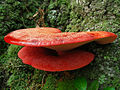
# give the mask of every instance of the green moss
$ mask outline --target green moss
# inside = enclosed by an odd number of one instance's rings
[[[55,90],[76,90],[73,84],[74,82],[71,80],[65,80],[63,81],[59,81],[57,85],[57,89]]]
[[[30,73],[27,73],[27,74],[24,72],[20,73],[22,74],[18,73],[20,74],[12,74],[9,78],[7,82],[7,85],[9,85],[11,89],[15,90],[19,89],[20,90],[26,90],[28,86],[29,85],[27,81],[28,81],[28,77],[30,76]],[[21,75],[21,76],[20,77],[20,75]]]
[[[42,89],[43,90],[55,90],[55,89],[56,85],[55,87],[56,83],[56,78],[54,76],[50,75],[46,78],[46,81]]]
[[[98,0],[91,1],[83,0],[85,1],[80,1],[80,5],[74,4],[72,8],[71,7],[72,11],[70,13],[70,17],[69,21],[70,20],[65,31],[72,31],[70,32],[75,31],[75,32],[78,31],[94,31],[92,30],[96,31],[100,30],[104,31],[117,32],[119,27],[120,27],[119,16],[118,17],[115,13],[114,15],[114,11],[118,10],[119,12],[120,6],[119,7],[120,3],[116,0],[115,1],[113,0],[105,1],[107,0],[101,1],[102,0],[96,1]],[[109,5],[112,3],[112,6]],[[112,7],[116,7],[117,8],[114,8]],[[112,10],[110,9],[112,8]],[[116,3],[117,2],[119,3]]]
[[[6,53],[10,56],[17,56],[18,51],[22,48],[22,46],[14,45],[11,44],[8,49],[7,52],[9,53]]]
[[[18,90],[16,89],[23,90],[29,89],[27,90],[36,89],[34,90],[41,88],[41,84],[40,84],[42,80],[43,74],[41,71],[35,70],[34,69],[33,73],[30,71],[26,72],[28,71],[22,71],[17,73],[15,72],[10,76],[7,82],[7,85],[13,90]]]

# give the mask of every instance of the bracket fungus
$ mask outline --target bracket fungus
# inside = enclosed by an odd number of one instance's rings
[[[116,39],[117,37],[118,36],[114,34],[114,33],[102,31],[98,31],[84,32],[63,32],[59,33],[59,30],[51,28],[53,29],[51,30],[46,30],[45,28],[45,31],[40,29],[41,30],[37,29],[27,29],[17,30],[12,32],[6,36],[5,36],[4,40],[8,43],[17,45],[26,46],[40,47],[44,47],[52,49],[59,51],[63,51],[70,50],[74,48],[78,47],[87,43],[94,41],[98,42],[100,44],[105,44],[110,43]],[[52,30],[57,30],[57,32],[52,32]],[[50,31],[49,33],[47,32]]]
[[[41,27],[43,28],[36,28],[22,29],[14,31],[5,36],[4,39],[7,43],[18,45],[25,46],[19,51],[18,56],[22,59],[23,63],[28,64],[38,69],[48,71],[56,71],[73,70],[88,65],[94,58],[94,54],[84,51],[73,49],[75,48],[90,42],[95,41],[100,44],[105,44],[113,42],[117,37],[114,33],[102,31],[81,32],[61,32],[59,29],[46,27]]]
[[[34,47],[23,47],[20,51],[19,50],[18,57],[22,59],[23,63],[30,65],[35,68],[42,70],[49,71],[59,71],[72,70],[80,68],[89,64],[94,58],[94,54],[93,54],[89,52],[78,50],[72,50],[68,52],[69,51],[64,52],[60,52],[60,53],[53,50],[47,49],[48,48]]]

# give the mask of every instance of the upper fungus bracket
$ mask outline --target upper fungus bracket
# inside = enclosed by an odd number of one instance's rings
[[[40,47],[44,47],[52,49],[59,51],[63,51],[70,50],[72,49],[80,46],[90,42],[95,41],[100,44],[105,44],[113,42],[117,37],[118,36],[114,34],[114,33],[102,31],[98,31],[84,32],[61,32],[59,29],[46,27],[41,27],[43,28],[35,28],[23,29],[14,31],[11,33],[5,36],[4,40],[8,43],[18,45],[27,46]]]

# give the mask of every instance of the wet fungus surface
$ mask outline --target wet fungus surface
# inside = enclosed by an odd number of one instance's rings
[[[90,42],[94,41],[100,44],[107,44],[112,42],[118,37],[114,33],[102,31],[81,32],[61,32],[59,29],[46,27],[41,27],[43,28],[36,28],[22,29],[14,31],[5,36],[4,39],[7,43],[18,45],[25,46],[19,51],[18,56],[22,59],[23,63],[30,65],[35,68],[42,70],[49,71],[59,71],[72,70],[80,68],[85,66],[89,64],[94,58],[94,54],[91,53],[86,51],[79,50],[73,49],[75,48]]]

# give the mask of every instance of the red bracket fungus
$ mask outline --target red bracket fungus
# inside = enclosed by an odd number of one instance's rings
[[[46,33],[47,32],[46,28],[44,32],[44,30],[34,29],[29,29],[25,30],[24,29],[20,30],[17,30],[12,32],[6,36],[5,36],[4,40],[8,43],[17,45],[26,46],[40,47],[44,47],[52,49],[59,51],[63,51],[70,50],[77,47],[93,41],[95,41],[101,44],[105,44],[110,43],[116,39],[117,37],[118,36],[114,34],[114,33],[102,31],[98,31],[84,32],[71,32],[53,33],[55,32],[51,33]],[[52,29],[50,32],[54,31],[55,30],[57,29]],[[42,33],[43,31],[44,33]]]
[[[59,52],[57,53],[54,51],[46,48],[34,47],[24,47],[19,51],[18,56],[18,57],[22,59],[23,63],[28,64],[35,68],[42,70],[49,71],[59,71],[72,70],[80,68],[87,65],[94,59],[94,55],[92,53],[84,51],[78,50],[74,50],[67,52],[63,52],[59,54]]]
[[[94,55],[92,53],[84,51],[78,50],[71,50],[75,48],[90,42],[95,41],[100,44],[105,44],[113,42],[117,37],[114,33],[102,31],[81,32],[61,32],[59,29],[46,27],[41,27],[43,28],[33,28],[17,30],[10,33],[4,37],[4,40],[8,43],[17,45],[26,46],[21,49],[18,54],[19,58],[21,58],[23,62],[23,63],[28,64],[38,69],[48,71],[56,71],[73,70],[79,68],[80,68],[87,65],[94,59]],[[72,51],[66,51],[69,50],[70,50]],[[52,49],[54,50],[49,50]],[[48,48],[50,49],[47,49]],[[55,50],[57,51],[54,51]]]

